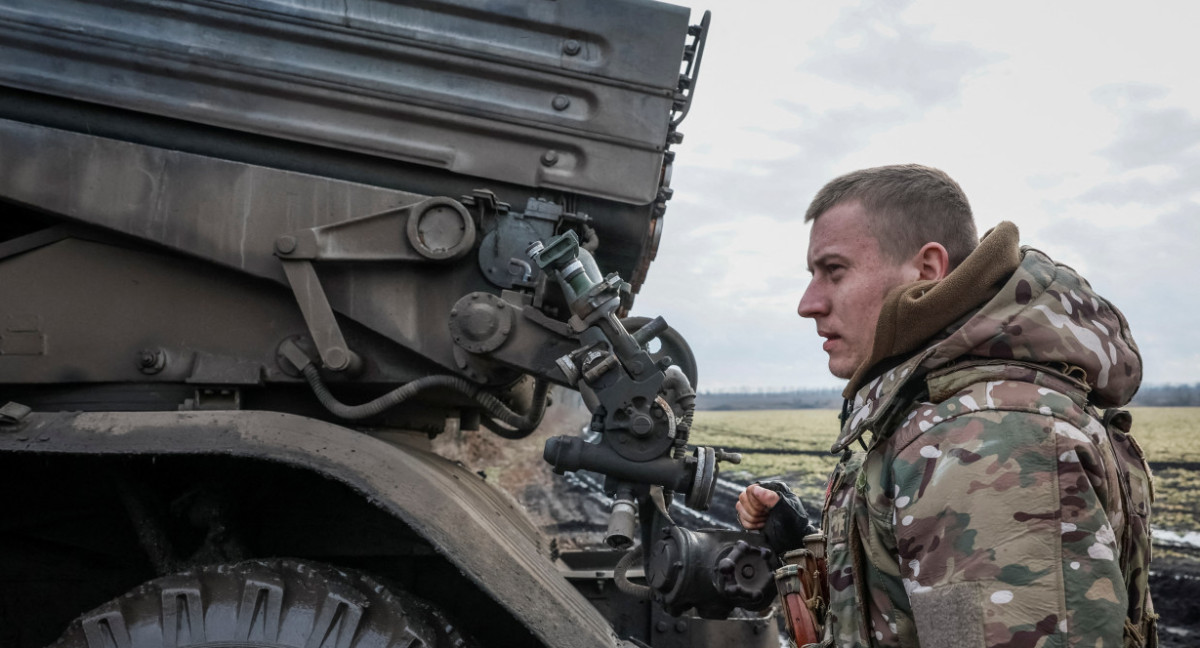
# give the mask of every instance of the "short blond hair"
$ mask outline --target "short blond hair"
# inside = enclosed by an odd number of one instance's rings
[[[816,194],[805,215],[805,222],[812,222],[834,206],[854,201],[860,201],[868,215],[868,226],[879,243],[881,252],[893,262],[900,263],[912,257],[927,243],[936,242],[944,246],[948,253],[951,268],[957,267],[978,244],[978,235],[969,203],[963,189],[942,170],[915,164],[874,167],[848,173],[829,182]]]

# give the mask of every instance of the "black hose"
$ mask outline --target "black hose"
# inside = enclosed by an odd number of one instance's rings
[[[665,370],[665,379],[663,385],[665,389],[674,389],[678,395],[676,403],[683,409],[683,414],[677,423],[674,455],[675,459],[682,459],[686,454],[686,448],[689,438],[694,415],[696,398],[694,389],[689,380],[680,367],[673,365]]]
[[[427,376],[410,382],[367,403],[356,405],[346,405],[333,396],[322,380],[316,367],[308,363],[301,371],[320,402],[337,417],[349,420],[360,420],[378,415],[402,403],[422,391],[434,387],[448,388],[470,397],[487,412],[489,416],[513,428],[499,434],[508,438],[520,438],[532,432],[540,423],[546,408],[549,383],[539,378],[535,383],[533,401],[530,411],[524,415],[517,414],[498,399],[465,379],[456,376],[442,375]]]
[[[491,417],[481,415],[481,423],[491,431],[504,438],[513,440],[527,437],[540,425],[549,402],[548,395],[550,383],[541,379],[535,379],[530,410],[523,416],[517,414],[498,399],[486,392],[476,389],[475,400],[486,408]],[[503,423],[509,427],[500,427],[497,422]]]
[[[614,569],[614,581],[618,589],[625,594],[640,599],[650,600],[653,592],[649,586],[636,584],[628,579],[627,572],[634,562],[640,560],[643,554],[643,545],[638,545],[627,552],[618,562]]]

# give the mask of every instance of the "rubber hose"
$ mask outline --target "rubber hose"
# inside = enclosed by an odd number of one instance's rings
[[[674,457],[681,460],[686,454],[686,445],[689,440],[690,432],[694,415],[696,398],[694,389],[687,377],[678,365],[672,365],[665,370],[664,389],[675,389],[678,393],[677,402],[684,412],[676,426],[676,436]]]
[[[535,381],[530,412],[518,420],[510,419],[503,421],[512,427],[501,427],[495,420],[486,416],[481,416],[480,423],[489,430],[505,439],[516,440],[529,436],[540,424],[546,410],[548,399],[549,383],[540,379]],[[497,404],[508,412],[513,413],[497,399],[495,399]],[[485,392],[479,392],[479,395],[495,398]]]
[[[683,459],[687,454],[687,445],[690,435],[690,429],[693,423],[693,419],[695,406],[695,399],[693,397],[689,399],[680,399],[681,405],[685,408],[685,412],[677,425],[674,458],[677,459]]]
[[[448,388],[468,396],[487,411],[490,416],[526,434],[536,428],[544,414],[549,383],[540,379],[535,383],[533,403],[530,412],[523,416],[516,413],[495,397],[462,378],[456,376],[442,375],[427,376],[410,382],[367,403],[359,405],[346,405],[335,398],[322,380],[316,367],[309,363],[301,371],[320,402],[337,417],[349,420],[359,420],[378,415],[402,403],[422,391],[434,387]]]
[[[649,586],[636,584],[630,581],[627,576],[628,570],[634,562],[640,560],[643,554],[643,545],[638,545],[626,553],[618,562],[614,569],[614,580],[617,587],[624,594],[640,599],[648,600],[652,598],[652,590]]]

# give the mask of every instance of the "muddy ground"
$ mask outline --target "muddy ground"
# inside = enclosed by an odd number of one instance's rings
[[[556,404],[551,407],[541,428],[530,437],[519,441],[507,441],[487,432],[462,432],[440,435],[434,444],[438,452],[482,472],[522,504],[538,526],[562,548],[602,546],[610,500],[602,492],[602,477],[588,473],[559,476],[553,474],[541,457],[545,439],[558,434],[578,435],[590,418],[575,393],[555,391]],[[1152,595],[1160,617],[1159,630],[1163,648],[1188,648],[1200,645],[1200,550],[1186,547],[1156,546],[1151,573]],[[734,527],[733,503],[740,489],[754,477],[739,473],[737,480],[721,480],[710,511],[702,513],[680,509],[683,524],[692,527]]]

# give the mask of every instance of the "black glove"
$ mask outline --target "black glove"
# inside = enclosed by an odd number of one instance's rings
[[[756,483],[761,487],[779,494],[781,499],[769,510],[765,525],[762,530],[773,551],[781,558],[784,553],[803,547],[803,538],[818,531],[811,523],[802,502],[783,482],[761,481]]]

